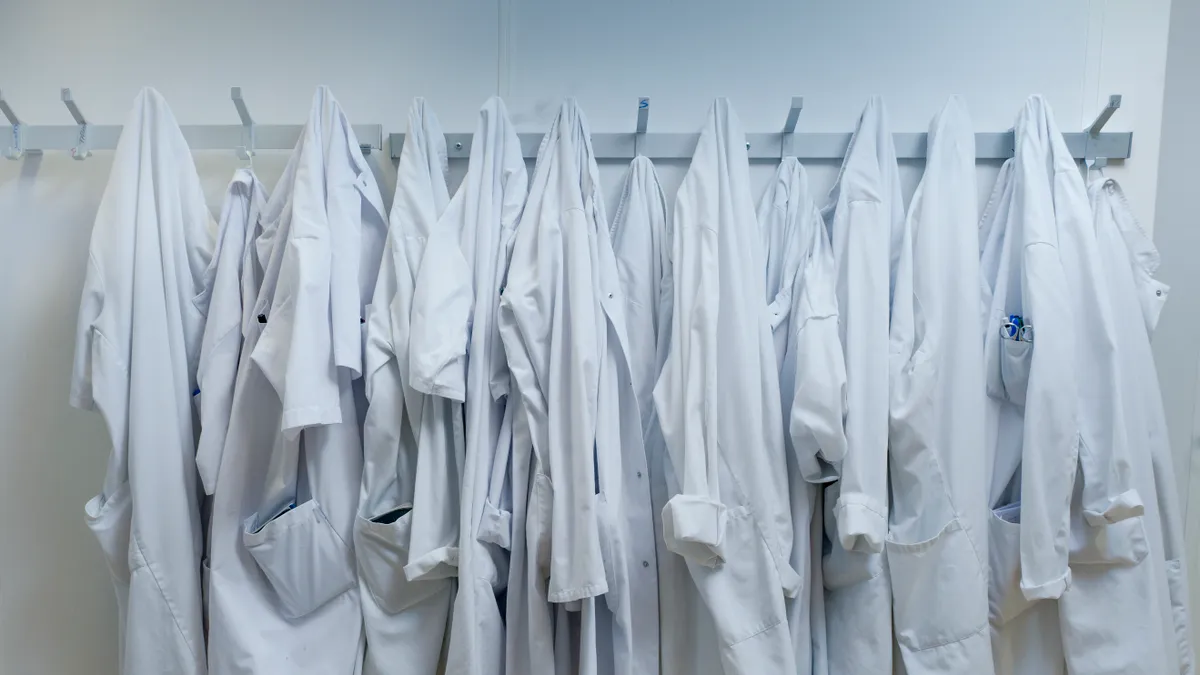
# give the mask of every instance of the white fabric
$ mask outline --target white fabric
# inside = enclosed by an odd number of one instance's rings
[[[900,249],[891,317],[889,462],[892,496],[887,552],[893,598],[894,632],[908,674],[992,673],[987,597],[987,530],[989,513],[984,426],[983,348],[978,338],[982,330],[976,288],[961,281],[979,278],[974,131],[963,100],[953,96],[930,124],[926,169],[912,200]],[[929,598],[955,598],[931,609]]]
[[[670,234],[664,196],[651,160],[639,155],[631,162],[610,231],[624,305],[627,335],[625,355],[642,426],[645,453],[639,461],[636,444],[622,447],[625,470],[623,485],[628,496],[621,499],[627,525],[621,532],[631,546],[630,590],[622,594],[628,601],[624,609],[613,613],[622,619],[615,624],[616,673],[652,674],[660,672],[660,653],[664,662],[690,646],[672,642],[669,647],[660,637],[660,626],[669,631],[674,622],[686,620],[678,612],[676,596],[687,592],[691,582],[679,557],[668,554],[662,539],[661,510],[666,501],[663,439],[654,409],[653,388],[666,355],[666,331],[671,315],[671,283]]]
[[[1103,559],[1087,566],[1076,565],[1078,536],[1073,539],[1072,564],[1075,582],[1062,599],[1062,624],[1068,662],[1075,672],[1116,673],[1194,673],[1182,528],[1160,394],[1148,337],[1169,289],[1152,278],[1158,251],[1137,224],[1117,182],[1099,178],[1089,188],[1100,260],[1107,286],[1099,290],[1110,305],[1115,321],[1115,346],[1120,357],[1118,394],[1125,414],[1136,488],[1145,499],[1145,516],[1107,527],[1108,553],[1125,554],[1113,564]]]
[[[364,465],[354,537],[367,647],[363,671],[368,674],[406,673],[432,675],[436,672],[448,623],[457,569],[459,470],[449,441],[456,427],[445,406],[434,411],[435,404],[413,388],[408,364],[415,280],[430,232],[450,201],[444,175],[447,161],[444,135],[432,111],[418,97],[410,108],[408,131],[398,167],[396,189],[383,259],[367,316],[364,379],[368,403],[363,429]]]
[[[673,475],[678,481],[662,514],[665,547],[685,558],[694,583],[715,623],[725,673],[795,672],[794,654],[785,615],[784,594],[797,595],[801,581],[788,562],[792,537],[777,364],[765,307],[765,254],[755,232],[756,218],[750,194],[745,134],[727,99],[718,99],[710,109],[690,168],[678,192],[673,224],[674,295],[670,347],[654,396]]]
[[[458,553],[459,585],[454,604],[445,672],[451,675],[479,675],[504,672],[504,624],[496,595],[507,583],[505,547],[512,526],[509,508],[502,493],[511,429],[507,424],[508,374],[497,326],[497,309],[508,258],[506,247],[526,196],[527,177],[518,139],[501,100],[493,97],[480,110],[466,177],[431,236],[419,277],[414,314],[429,317],[417,330],[409,349],[414,385],[464,421],[456,462],[461,468]]]
[[[767,299],[780,375],[781,409],[784,415],[790,509],[795,533],[789,560],[804,584],[796,598],[786,600],[788,622],[798,674],[826,673],[828,660],[825,629],[823,577],[821,567],[823,520],[818,509],[821,484],[833,479],[846,451],[844,424],[846,397],[845,362],[839,337],[834,262],[827,234],[809,188],[806,171],[795,158],[785,158],[759,204],[758,220],[767,254]]]
[[[227,190],[213,253],[214,280],[205,293],[208,311],[197,371],[197,397],[199,401],[201,430],[196,453],[196,465],[206,493],[213,494],[224,449],[232,409],[234,389],[243,340],[243,326],[249,321],[248,306],[253,304],[261,275],[253,244],[260,230],[259,220],[267,198],[263,186],[249,169],[238,169]]]
[[[375,180],[360,152],[349,123],[327,88],[318,88],[302,137],[263,214],[263,232],[255,244],[265,271],[238,370],[233,412],[213,503],[209,611],[209,655],[212,674],[319,674],[359,673],[363,647],[362,620],[351,542],[363,462],[356,399],[361,396],[361,383],[350,383],[362,370],[363,308],[373,289],[386,234],[386,219]]]
[[[828,226],[837,272],[836,282],[840,337],[844,351],[847,378],[846,451],[838,479],[825,492],[825,530],[831,546],[823,560],[830,675],[892,671],[892,608],[884,540],[887,532],[888,494],[887,460],[889,389],[888,358],[891,291],[905,220],[894,147],[883,101],[877,97],[869,101],[860,118],[838,178],[823,213]]]
[[[103,490],[86,505],[87,524],[101,544],[115,586],[119,616],[119,669],[124,675],[203,674],[205,663],[200,574],[203,539],[199,512],[200,494],[196,472],[192,400],[207,308],[197,300],[212,280],[213,224],[187,144],[162,96],[148,87],[138,94],[115,151],[113,169],[94,224],[78,321],[70,404],[102,414],[112,446]]]
[[[520,402],[533,453],[529,474],[525,472],[527,446],[520,448],[521,476],[533,475],[530,486],[514,480],[514,490],[528,495],[525,535],[528,544],[525,557],[513,557],[515,584],[510,584],[510,602],[521,608],[516,626],[510,621],[509,672],[551,672],[551,653],[561,661],[568,650],[580,673],[657,671],[657,589],[653,527],[641,415],[632,385],[622,291],[585,119],[575,100],[566,100],[543,142],[531,182],[531,191],[515,235],[512,262],[501,305],[501,331]],[[548,631],[550,612],[564,609],[579,609],[579,616],[566,616],[570,639],[555,627],[552,649]]]

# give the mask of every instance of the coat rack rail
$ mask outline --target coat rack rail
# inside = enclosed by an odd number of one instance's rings
[[[661,132],[640,134],[628,133],[592,133],[592,143],[596,158],[602,160],[628,160],[634,157],[635,137],[638,153],[654,159],[690,159],[700,136],[695,133],[667,133]],[[1089,160],[1098,157],[1125,159],[1131,156],[1132,132],[1110,132],[1090,135],[1086,132],[1063,133],[1072,156],[1079,160]],[[818,133],[806,132],[791,134],[790,155],[803,160],[836,160],[844,158],[852,133]],[[976,133],[976,159],[981,160],[1001,160],[1013,157],[1015,144],[1013,131]],[[746,134],[749,156],[753,160],[777,160],[781,158],[784,132]],[[925,159],[927,146],[927,133],[895,133],[894,142],[898,159]],[[447,133],[446,137],[448,157],[469,158],[472,133]],[[523,133],[519,137],[525,158],[536,158],[543,133]],[[391,158],[399,158],[404,140],[404,133],[393,133],[389,135]]]
[[[245,126],[238,124],[223,125],[180,125],[183,134],[192,150],[231,150],[247,146]],[[25,151],[70,151],[79,145],[79,125],[31,125],[22,123],[21,128],[21,141]],[[253,148],[257,150],[291,150],[299,140],[304,125],[288,125],[254,124]],[[89,125],[87,127],[87,148],[92,151],[114,149],[121,133],[122,125]],[[354,125],[353,130],[364,152],[381,150],[383,146],[383,125]],[[11,126],[0,126],[0,146],[5,146],[12,133]]]

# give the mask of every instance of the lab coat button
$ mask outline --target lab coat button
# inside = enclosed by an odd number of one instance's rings
[[[636,471],[636,476],[639,478],[643,477],[642,476],[642,472],[638,471],[637,473]]]
[[[648,568],[650,564],[649,563],[648,561],[642,561],[642,564],[644,568]]]
[[[265,324],[267,321],[267,319],[265,314],[259,314],[257,317],[257,321],[261,324]]]

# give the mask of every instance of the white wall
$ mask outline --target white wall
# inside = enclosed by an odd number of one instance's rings
[[[801,131],[849,131],[869,94],[885,94],[896,131],[921,131],[949,94],[965,95],[979,130],[1007,130],[1027,94],[1047,94],[1064,129],[1082,128],[1111,92],[1125,94],[1125,105],[1109,128],[1135,131],[1134,158],[1110,172],[1122,179],[1144,222],[1153,222],[1169,0],[1014,0],[1003,3],[967,3],[956,0],[821,2],[814,0],[608,0],[453,0],[395,3],[348,0],[319,7],[282,0],[164,3],[151,0],[116,0],[99,9],[81,0],[4,3],[0,87],[27,123],[64,124],[71,120],[58,98],[58,87],[71,86],[84,112],[97,123],[120,123],[138,87],[149,83],[166,95],[181,123],[236,123],[227,87],[241,85],[258,122],[302,121],[315,84],[329,84],[354,121],[402,131],[408,103],[417,94],[430,99],[447,131],[471,131],[478,106],[491,93],[504,96],[520,129],[544,129],[563,95],[578,96],[595,131],[631,131],[637,95],[653,97],[652,131],[695,130],[713,96],[729,95],[750,132],[779,129],[791,95],[806,96]],[[0,230],[8,240],[0,259],[0,464],[0,673],[64,675],[111,673],[115,657],[115,608],[98,552],[83,524],[82,506],[100,485],[106,450],[99,420],[66,407],[72,335],[90,225],[109,168],[107,152],[77,163],[59,154],[0,165]],[[231,153],[205,152],[196,156],[214,210],[236,161]],[[284,153],[263,153],[255,164],[269,185],[281,169]],[[395,168],[379,153],[372,157],[389,199]],[[670,196],[686,167],[677,161],[659,167]],[[622,166],[614,162],[601,169],[610,198],[616,195]],[[836,166],[812,166],[818,188],[830,185]],[[903,172],[909,191],[919,178],[920,164],[908,163]],[[997,165],[980,167],[981,193],[988,190]],[[772,168],[761,163],[753,173],[761,184]]]
[[[1200,459],[1200,399],[1196,398],[1200,381],[1200,302],[1200,267],[1197,263],[1197,253],[1200,249],[1200,211],[1197,207],[1196,186],[1200,171],[1200,136],[1194,131],[1200,105],[1200,78],[1195,74],[1200,66],[1200,45],[1194,39],[1200,28],[1200,3],[1181,1],[1173,4],[1162,125],[1163,135],[1171,141],[1164,146],[1161,157],[1155,238],[1162,259],[1158,277],[1171,286],[1170,300],[1164,308],[1153,343],[1170,434],[1177,479],[1185,512],[1193,609],[1200,606]],[[1194,644],[1200,644],[1200,621],[1193,621]]]

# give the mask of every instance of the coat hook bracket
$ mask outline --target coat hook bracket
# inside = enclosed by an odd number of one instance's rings
[[[795,131],[798,123],[798,119],[802,111],[805,99],[801,96],[794,96],[791,100],[790,108],[783,127],[781,139],[781,157],[790,156],[793,152],[793,143]]]
[[[255,154],[255,124],[249,112],[242,94],[241,87],[231,87],[231,97],[240,119],[243,129],[243,138],[244,144],[236,149],[237,156],[243,160],[250,160]]]
[[[88,123],[85,117],[74,100],[70,88],[61,88],[61,98],[75,122],[78,128],[76,143],[70,150],[70,154],[74,160],[84,160],[91,155],[88,145]]]

